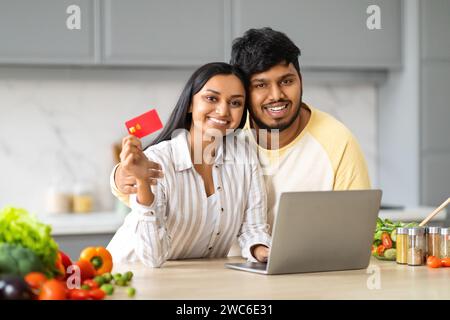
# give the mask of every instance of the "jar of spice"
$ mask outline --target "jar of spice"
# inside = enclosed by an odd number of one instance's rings
[[[411,266],[419,266],[425,264],[425,231],[423,227],[412,227],[414,228],[409,228],[408,233],[408,245],[407,264]]]
[[[89,185],[84,183],[77,183],[75,186],[74,190],[73,199],[73,212],[76,213],[88,213],[92,211],[93,209],[93,193]]]
[[[440,241],[440,257],[443,258],[449,258],[450,256],[450,228],[441,228],[440,232],[441,236]]]
[[[63,183],[63,179],[58,179],[54,178],[52,182],[47,191],[46,196],[46,212],[50,214],[55,214],[66,213],[71,212],[72,208],[72,198],[70,193],[67,189],[67,186]]]
[[[440,231],[440,227],[429,227],[428,229],[427,244],[427,257],[429,256],[440,257],[440,236],[441,238]]]
[[[408,228],[397,228],[396,231],[397,236],[396,241],[396,262],[399,264],[407,264],[408,242]]]

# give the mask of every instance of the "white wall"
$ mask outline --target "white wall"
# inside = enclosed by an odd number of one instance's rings
[[[379,89],[379,116],[378,120],[379,136],[379,171],[380,185],[384,192],[383,197],[385,203],[400,204],[411,206],[419,205],[419,100],[419,45],[418,0],[413,0],[404,1],[403,46],[403,69],[389,74],[388,78]]]
[[[166,120],[192,70],[152,70],[126,69],[1,67],[0,72],[0,207],[11,204],[41,213],[44,209],[46,191],[53,178],[60,177],[70,189],[79,180],[87,181],[95,186],[96,210],[111,210],[115,205],[109,190],[108,178],[113,165],[112,144],[118,142],[126,134],[125,121],[152,108],[157,108],[162,120]],[[358,139],[367,158],[372,180],[376,186],[378,176],[377,169],[376,87],[370,83],[321,84],[317,81],[310,82],[307,73],[304,77],[304,100],[315,107],[333,114],[350,128]]]

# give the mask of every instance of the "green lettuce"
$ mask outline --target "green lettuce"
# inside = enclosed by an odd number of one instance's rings
[[[42,223],[37,220],[35,216],[28,213],[25,209],[10,207],[5,207],[0,212],[0,243],[6,243],[20,245],[33,251],[49,272],[55,272],[55,264],[58,252],[58,245],[51,236],[51,226]]]

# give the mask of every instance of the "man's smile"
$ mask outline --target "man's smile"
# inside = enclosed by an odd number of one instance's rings
[[[280,102],[276,103],[270,104],[263,106],[263,110],[266,114],[272,118],[276,118],[275,119],[284,117],[288,111],[289,109],[290,103],[288,102]]]

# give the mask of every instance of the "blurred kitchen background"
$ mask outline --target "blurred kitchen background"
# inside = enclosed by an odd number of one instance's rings
[[[108,178],[117,160],[118,144],[127,133],[123,122],[155,107],[163,121],[167,120],[183,86],[194,69],[207,61],[229,61],[232,40],[249,28],[269,26],[286,33],[301,49],[300,65],[302,70],[305,102],[332,114],[349,127],[359,141],[366,157],[373,186],[384,190],[381,216],[404,221],[419,221],[450,195],[450,0],[192,0],[188,1],[166,0],[0,0],[0,208],[7,205],[22,207],[36,213],[44,221],[52,224],[55,238],[68,253],[94,242],[106,245],[128,211],[111,196]],[[450,224],[444,212],[436,217],[435,223]]]

